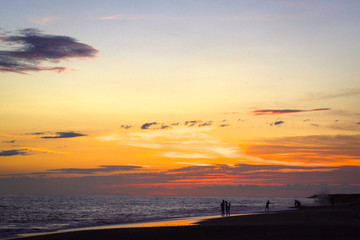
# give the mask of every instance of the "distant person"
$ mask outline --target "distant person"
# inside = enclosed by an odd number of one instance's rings
[[[225,200],[222,200],[221,205],[220,203],[221,210],[221,214],[224,215],[225,213]]]
[[[265,211],[269,211],[269,205],[273,203],[270,203],[269,199],[266,203],[265,210]]]
[[[297,200],[295,200],[294,204],[296,208],[299,208],[301,206],[301,202]]]
[[[224,203],[225,210],[224,208],[225,212],[225,215],[227,215],[227,209],[228,203],[225,199],[225,205]]]
[[[230,216],[230,212],[231,204],[230,202],[227,202],[226,207],[226,215],[229,216]]]

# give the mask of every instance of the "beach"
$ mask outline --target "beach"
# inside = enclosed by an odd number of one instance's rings
[[[360,239],[360,205],[332,206],[310,207],[302,207],[297,210],[261,213],[257,214],[214,218],[200,221],[193,225],[177,226],[174,224],[171,226],[162,225],[147,227],[139,227],[117,228],[89,230],[75,231],[48,234],[19,238],[17,239],[36,240],[74,240],[82,239],[95,240],[106,239],[153,240],[180,240],[197,239],[201,240],[218,239],[303,239]]]

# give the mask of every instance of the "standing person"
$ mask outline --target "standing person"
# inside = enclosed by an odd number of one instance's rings
[[[271,204],[269,200],[266,202],[265,211],[269,211],[269,205]]]
[[[230,212],[231,204],[229,201],[226,205],[226,215],[229,216],[230,216]]]
[[[221,209],[221,214],[224,215],[225,211],[225,200],[222,200],[221,205],[220,203]]]

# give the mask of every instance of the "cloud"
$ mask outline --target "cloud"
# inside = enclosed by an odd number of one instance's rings
[[[262,160],[244,154],[238,145],[225,143],[207,133],[215,128],[211,126],[202,127],[198,127],[176,126],[178,127],[159,130],[132,132],[120,135],[114,133],[102,136],[98,136],[97,139],[104,141],[116,141],[116,144],[127,146],[132,146],[144,148],[156,149],[156,155],[173,158],[176,152],[176,157],[184,158],[195,157],[212,159],[219,157],[224,157],[233,159],[240,158],[258,162]]]
[[[156,125],[159,123],[155,122],[150,122],[152,123],[146,123],[141,126],[141,129],[149,129],[152,125]]]
[[[204,163],[192,162],[175,162],[175,164],[187,165],[200,166],[210,166],[212,165]]]
[[[210,126],[212,125],[213,121],[209,121],[207,122],[206,122],[199,124],[199,127]]]
[[[22,29],[18,35],[0,36],[0,41],[8,46],[9,50],[5,51],[0,51],[0,72],[5,72],[22,73],[42,71],[55,71],[60,72],[65,70],[65,67],[58,66],[50,67],[42,65],[44,63],[58,63],[63,60],[66,60],[70,58],[85,58],[94,57],[98,51],[90,46],[79,42],[73,38],[67,36],[47,35],[36,29]],[[13,46],[18,47],[15,50]]]
[[[317,108],[319,109],[304,110],[290,109],[286,109],[278,110],[272,109],[256,110],[252,111],[253,115],[273,115],[288,114],[292,113],[307,112],[324,111],[330,110],[330,108]]]
[[[29,155],[29,154],[26,150],[22,149],[15,149],[13,150],[5,150],[0,152],[0,156],[6,157],[7,156],[25,155]]]
[[[228,124],[223,124],[219,125],[219,127],[227,127],[231,125]]]
[[[105,172],[111,172],[126,171],[130,171],[137,170],[142,168],[141,166],[123,165],[103,165],[96,168],[70,168],[54,169],[39,173],[40,174],[89,174],[100,173],[100,172],[104,173]]]
[[[167,129],[178,128],[182,126],[186,126],[188,128],[198,127],[199,128],[204,127],[208,127],[213,125],[214,121],[191,120],[188,121],[184,121],[183,123],[178,122],[174,123],[168,123],[152,122],[144,123],[140,128],[145,130],[148,129],[156,130],[163,129]],[[225,127],[230,125],[223,124],[218,127]],[[226,120],[221,121],[224,122],[228,120]]]
[[[46,133],[44,132],[36,132],[32,133],[27,133],[24,135],[43,135]]]
[[[168,15],[141,14],[115,14],[113,15],[93,17],[91,18],[95,20],[106,21],[136,21],[140,20],[145,21],[150,21],[154,20],[161,21],[176,21],[180,20],[185,21],[196,21],[209,20],[233,22],[259,22],[280,21],[302,17],[302,15],[296,14],[285,14],[281,15],[277,14],[276,15],[270,14],[261,14],[248,16],[244,15],[238,16],[240,15],[206,15],[208,16],[200,15],[188,15],[184,16]]]
[[[259,140],[260,144],[255,144],[246,146],[246,153],[250,155],[258,157],[268,161],[277,161],[285,165],[291,163],[299,165],[316,166],[323,166],[356,165],[360,164],[360,150],[358,146],[360,146],[360,135],[313,135],[309,136],[303,136],[287,137],[263,139]]]
[[[129,129],[133,127],[132,125],[121,125],[121,128],[125,129]]]
[[[57,18],[49,16],[32,16],[34,17],[30,17],[30,21],[33,23],[40,25],[47,25],[49,23],[53,22],[57,20]]]
[[[360,122],[355,123],[358,125],[360,125]]]
[[[270,126],[276,125],[274,126],[279,126],[285,123],[286,122],[280,120],[278,121],[277,121],[269,123]]]
[[[42,136],[41,138],[47,139],[62,138],[71,138],[83,136],[87,136],[87,134],[78,133],[74,132],[56,132],[54,136]]]
[[[275,120],[274,125],[281,125],[285,123],[284,121],[276,121]]]
[[[215,157],[208,154],[194,153],[189,153],[171,152],[167,152],[163,154],[164,157],[173,158],[177,158],[194,159],[211,159]]]
[[[3,141],[3,143],[15,143],[15,140],[9,140],[7,141]]]
[[[57,154],[70,154],[69,152],[57,151],[46,148],[40,147],[24,147],[24,149],[34,152],[48,153]]]
[[[225,112],[222,114],[240,114],[242,112]]]
[[[194,120],[190,120],[192,121],[185,121],[184,125],[190,127],[192,127],[201,122],[203,121]]]
[[[73,193],[77,194],[81,193],[149,195],[176,195],[199,196],[280,196],[287,197],[296,195],[301,196],[308,196],[325,189],[338,192],[356,192],[360,191],[359,166],[321,167],[308,167],[273,165],[255,165],[241,164],[230,166],[224,164],[210,165],[183,163],[193,165],[180,168],[167,170],[157,170],[137,168],[117,173],[113,168],[120,169],[124,166],[102,166],[92,169],[79,169],[73,168],[57,169],[46,174],[85,174],[85,176],[71,176],[45,177],[40,173],[32,175],[27,174],[21,176],[3,175],[0,182],[0,193]]]

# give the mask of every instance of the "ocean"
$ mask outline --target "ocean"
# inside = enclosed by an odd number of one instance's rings
[[[24,195],[0,194],[0,238],[5,238],[14,237],[19,234],[49,232],[68,229],[119,224],[124,224],[190,217],[211,216],[220,215],[220,204],[223,198],[231,203],[231,214],[263,212],[267,200],[273,203],[270,207],[270,211],[286,210],[294,205],[294,198],[257,198],[235,197],[222,198],[216,197],[184,197],[162,196],[131,196],[109,195]],[[303,198],[296,198],[306,205],[313,205],[313,199]]]

